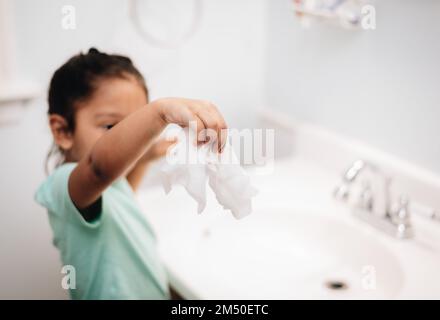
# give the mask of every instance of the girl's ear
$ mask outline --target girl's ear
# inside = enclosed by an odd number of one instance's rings
[[[71,149],[73,145],[73,137],[67,122],[65,118],[59,115],[55,114],[51,114],[49,117],[49,125],[55,142],[62,150],[67,151]]]

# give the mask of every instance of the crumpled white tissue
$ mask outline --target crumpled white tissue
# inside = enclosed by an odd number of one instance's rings
[[[241,166],[230,144],[226,144],[222,153],[215,152],[216,142],[206,144],[199,146],[194,145],[195,135],[187,128],[179,131],[177,136],[178,142],[168,151],[165,163],[161,169],[162,182],[166,193],[169,193],[173,185],[178,184],[183,186],[192,198],[194,198],[198,204],[198,213],[202,213],[206,206],[206,188],[207,180],[209,181],[209,185],[215,194],[218,202],[222,205],[225,210],[230,210],[236,219],[240,219],[246,216],[252,212],[252,198],[257,194],[257,190],[251,186],[249,177]]]

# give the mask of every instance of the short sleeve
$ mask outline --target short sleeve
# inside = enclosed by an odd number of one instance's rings
[[[99,226],[102,218],[101,216],[92,222],[89,222],[85,220],[80,212],[75,206],[69,194],[68,187],[68,183],[71,172],[73,171],[77,164],[75,163],[67,163],[57,168],[41,185],[38,189],[35,195],[35,200],[53,214],[64,220],[90,228],[95,228]]]

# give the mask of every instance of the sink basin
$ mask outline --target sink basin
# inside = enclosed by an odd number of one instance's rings
[[[252,177],[259,192],[253,204],[254,212],[246,218],[237,221],[217,203],[214,194],[208,194],[206,211],[199,215],[195,214],[196,206],[183,189],[176,188],[165,197],[162,189],[144,190],[139,199],[144,211],[148,216],[158,236],[159,251],[169,275],[172,286],[186,298],[201,299],[417,299],[439,299],[440,295],[440,251],[437,226],[428,227],[421,221],[414,219],[415,238],[398,240],[354,217],[348,208],[335,202],[330,193],[338,176],[307,159],[293,158],[276,164],[273,174]]]
[[[193,283],[206,298],[222,299],[390,299],[396,296],[401,289],[404,279],[398,260],[381,242],[368,234],[332,216],[305,212],[296,212],[290,209],[273,209],[258,210],[244,220],[220,219],[206,224],[190,237],[186,234],[184,242],[172,241],[181,248],[176,247],[169,259],[181,270],[198,273],[199,283]],[[197,269],[194,271],[194,264],[184,265],[189,261],[197,261]],[[211,274],[217,274],[217,278],[213,279]],[[210,291],[202,292],[208,287]],[[239,278],[240,285],[236,285]]]

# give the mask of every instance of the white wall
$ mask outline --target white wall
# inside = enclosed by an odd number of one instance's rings
[[[11,27],[13,23],[11,15],[6,14],[11,11],[11,3],[6,0],[0,0],[0,42],[1,46],[0,55],[0,88],[6,86],[8,82],[11,78],[13,71],[13,67],[15,66],[14,55],[12,48],[14,45],[13,40],[14,42],[13,36],[11,31]]]
[[[375,2],[377,17],[377,29],[373,31],[350,31],[332,26],[316,24],[307,30],[301,28],[289,5],[291,0],[268,0],[266,75],[267,87],[266,104],[301,119],[317,123],[336,131],[353,137],[395,154],[430,170],[440,172],[440,70],[440,2],[436,0],[379,0]]]
[[[93,46],[103,50],[113,51],[129,55],[143,72],[151,89],[153,97],[176,95],[188,95],[212,100],[222,108],[234,126],[247,126],[253,123],[253,118],[248,116],[248,111],[261,104],[262,92],[262,81],[261,66],[263,47],[264,0],[228,0],[224,1],[202,0],[203,12],[200,29],[188,43],[178,50],[167,50],[155,48],[144,42],[134,30],[132,23],[128,17],[128,0],[101,0],[95,1],[77,0],[67,2],[76,8],[77,22],[77,29],[73,31],[61,29],[61,8],[64,3],[56,0],[41,0],[37,2],[24,0],[15,1],[17,18],[19,54],[22,68],[36,77],[44,85],[48,82],[53,70],[73,54]]]
[[[261,66],[263,50],[264,0],[246,0],[232,1],[203,0],[204,12],[200,29],[189,43],[177,50],[161,50],[144,43],[134,31],[127,13],[127,1],[117,0],[101,0],[97,1],[73,0],[67,3],[55,0],[14,0],[19,71],[39,83],[43,89],[41,97],[27,108],[19,125],[0,127],[0,143],[2,150],[0,161],[0,210],[1,214],[0,233],[0,298],[65,298],[66,294],[60,287],[60,265],[57,251],[51,244],[51,233],[45,211],[33,202],[33,193],[44,178],[43,167],[44,158],[50,143],[50,137],[46,123],[46,88],[53,71],[70,56],[92,46],[129,55],[145,74],[153,97],[179,95],[210,99],[222,108],[231,126],[238,127],[252,126],[254,122],[254,107],[262,105],[262,70]],[[65,30],[61,28],[61,7],[64,3],[76,7],[77,30]]]

